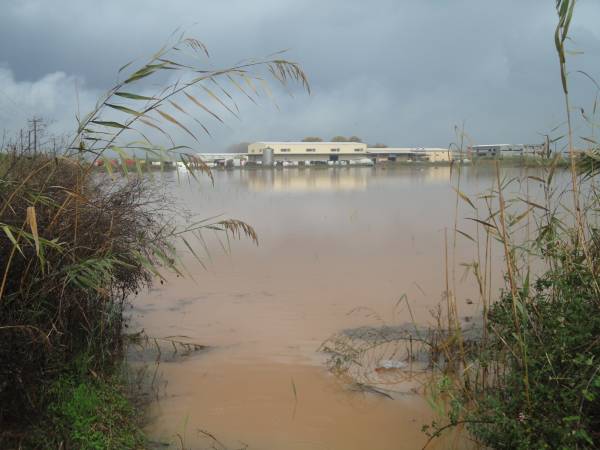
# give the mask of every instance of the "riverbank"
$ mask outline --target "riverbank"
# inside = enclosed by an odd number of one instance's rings
[[[152,245],[156,252],[165,247],[169,238],[159,230],[165,223],[161,217],[150,215],[146,207],[153,199],[142,180],[125,180],[119,184],[87,176],[89,166],[74,158],[54,158],[47,154],[3,153],[0,169],[1,226],[0,253],[4,275],[0,290],[0,359],[2,363],[0,370],[0,438],[3,448],[37,448],[40,440],[58,448],[123,448],[127,442],[137,445],[135,413],[124,391],[119,372],[123,356],[124,311],[128,296],[150,282],[152,269],[165,265],[151,255],[140,257]],[[160,200],[155,197],[154,204],[160,206]]]

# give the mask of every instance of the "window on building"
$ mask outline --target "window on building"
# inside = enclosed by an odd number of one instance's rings
[[[314,152],[317,150],[314,148],[308,148],[307,147],[306,152]]]
[[[331,152],[338,152],[341,150],[338,148],[333,148],[332,147]]]
[[[354,151],[356,152],[360,152],[363,150],[359,148],[355,148]]]
[[[282,147],[281,152],[290,152],[290,149],[288,148],[283,148]]]

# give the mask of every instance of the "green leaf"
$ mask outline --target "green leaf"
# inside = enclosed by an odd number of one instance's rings
[[[138,117],[143,115],[143,113],[139,112],[127,107],[119,105],[107,103],[105,103],[105,105],[111,108],[130,114]]]
[[[588,401],[592,402],[593,401],[595,400],[596,396],[595,394],[587,389],[583,389],[582,392],[583,397]]]
[[[112,162],[108,157],[104,156],[102,156],[103,164],[109,176],[113,179],[114,179],[112,164]]]
[[[119,74],[121,72],[129,66],[135,61],[133,60],[131,61],[130,61],[124,65],[119,68],[118,70]]]
[[[158,70],[165,68],[167,66],[166,62],[161,64],[149,64],[135,72],[126,80],[125,79],[124,84],[130,83],[146,77],[152,74]]]
[[[475,218],[467,218],[467,220],[471,220],[479,223],[485,226],[486,227],[493,229],[496,229],[496,226],[491,223]]]
[[[129,174],[127,164],[127,159],[129,159],[129,155],[121,148],[116,146],[112,146],[111,149],[112,150],[117,153],[120,157],[123,170],[126,176],[130,175]]]
[[[114,121],[98,121],[94,120],[90,122],[99,125],[110,127],[122,129],[129,129],[129,127]]]
[[[542,177],[532,176],[528,176],[527,178],[537,181],[543,184],[547,183],[545,182],[547,181],[541,178]]]
[[[585,141],[589,142],[596,145],[598,144],[596,140],[595,139],[582,136],[580,136],[581,139]]]
[[[11,231],[9,226],[3,224],[2,228],[4,232],[8,238],[22,255],[24,256],[24,255],[14,236]]]
[[[195,251],[188,241],[183,237],[181,237],[181,239],[186,246],[190,251],[195,258],[202,266],[206,271],[207,269],[207,267],[199,256]]]
[[[460,230],[456,229],[455,231],[461,235],[465,237],[473,242],[475,242],[474,238],[471,237],[471,236],[464,232]]]
[[[131,93],[119,91],[120,92],[115,92],[114,96],[115,95],[125,98],[135,100],[144,100],[148,101],[153,100],[157,100],[157,99],[153,97],[149,97]]]

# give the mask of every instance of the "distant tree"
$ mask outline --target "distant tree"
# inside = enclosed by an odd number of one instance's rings
[[[248,150],[248,145],[251,143],[247,142],[238,142],[240,143],[233,144],[228,147],[225,151],[227,153],[246,153]]]
[[[354,142],[361,143],[363,142],[361,138],[357,136],[352,136],[348,138],[348,142]]]
[[[389,147],[385,144],[381,143],[377,143],[373,145],[372,148],[386,148]]]
[[[323,141],[322,138],[314,136],[309,136],[302,139],[302,142],[321,142]]]
[[[346,137],[338,135],[331,138],[331,142],[348,142],[348,139]]]

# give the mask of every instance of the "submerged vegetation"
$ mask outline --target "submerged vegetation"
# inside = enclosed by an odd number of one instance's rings
[[[198,140],[196,128],[207,134],[210,130],[197,118],[199,112],[221,122],[219,108],[237,117],[239,111],[229,88],[234,89],[253,101],[258,96],[271,94],[261,70],[284,85],[290,78],[309,88],[306,78],[297,64],[280,59],[252,60],[221,70],[207,70],[202,66],[209,53],[199,41],[181,36],[139,67],[130,62],[118,72],[125,77],[100,100],[93,111],[79,120],[74,138],[61,149],[25,148],[17,142],[6,142],[0,157],[0,442],[1,448],[140,448],[144,440],[136,424],[140,415],[134,412],[118,380],[123,353],[124,311],[129,296],[156,280],[164,280],[164,270],[184,275],[177,248],[184,248],[196,255],[193,239],[202,239],[202,230],[221,232],[233,238],[247,236],[256,242],[257,236],[249,225],[235,219],[200,219],[185,216],[163,191],[160,180],[142,170],[140,163],[130,171],[126,162],[141,152],[154,160],[182,162],[189,177],[202,173],[212,178],[209,168],[185,146],[176,145],[169,127]],[[160,74],[179,76],[154,93],[144,80]],[[116,156],[124,162],[115,170],[112,164],[105,164],[105,174],[92,170],[95,162]]]

